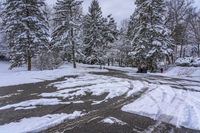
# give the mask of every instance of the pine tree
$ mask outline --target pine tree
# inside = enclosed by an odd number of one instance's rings
[[[105,43],[112,43],[116,40],[117,40],[118,33],[119,33],[117,29],[117,24],[112,16],[113,15],[108,15],[108,17],[104,19],[103,31],[104,35]]]
[[[131,53],[133,57],[138,63],[141,67],[142,64],[147,64],[149,68],[153,71],[157,66],[157,61],[162,60],[165,56],[169,57],[172,53],[173,44],[171,43],[171,39],[169,35],[170,31],[166,28],[165,23],[165,4],[164,0],[136,0],[136,5],[137,7],[135,12],[134,19],[138,21],[135,26],[133,30],[134,37],[133,38],[132,42],[133,48],[133,52]]]
[[[56,24],[56,26],[53,32],[52,39],[54,46],[58,48],[66,54],[69,54],[71,59],[73,60],[73,67],[76,68],[76,53],[77,49],[76,46],[79,40],[76,40],[79,38],[81,25],[81,12],[80,12],[82,1],[70,0],[58,0],[56,4],[55,11],[55,16],[54,20]]]
[[[103,32],[103,28],[105,20],[102,15],[102,13],[101,9],[97,0],[93,0],[90,7],[89,8],[89,13],[85,16],[84,21],[84,42],[85,48],[84,52],[86,57],[86,61],[92,63],[98,63],[101,65],[102,65],[104,61],[105,49],[104,36]]]
[[[107,18],[104,18],[103,33],[103,37],[104,39],[103,44],[105,44],[105,51],[104,49],[105,55],[105,59],[107,59],[108,66],[109,64],[110,66],[110,61],[113,60],[113,52],[115,51],[111,50],[115,48],[115,42],[118,38],[119,34],[119,31],[117,29],[117,24],[112,16],[113,15],[108,15]]]
[[[2,27],[2,23],[3,19],[1,13],[2,15],[3,5],[3,4],[0,0],[0,59],[3,58],[5,58],[6,54],[8,51],[8,49],[5,42],[5,36],[4,32],[1,31],[3,30],[1,30],[3,26]]]
[[[137,15],[135,11],[130,17],[129,21],[128,22],[128,27],[127,31],[126,36],[129,40],[132,40],[133,39],[135,35],[134,36],[134,32],[133,32],[136,27],[138,23],[138,22],[136,18],[136,14]]]
[[[45,14],[46,14],[44,10],[45,4],[43,0],[7,0],[5,3],[5,9],[3,12],[3,17],[4,19],[3,24],[4,30],[6,34],[6,39],[10,49],[11,67],[9,68],[17,67],[21,66],[26,63],[28,64],[28,70],[30,71],[32,66],[31,61],[32,63],[32,58],[42,49],[46,48],[48,43],[48,23],[46,20]]]
[[[130,23],[130,19],[129,21],[127,20],[123,20],[121,24],[120,34],[118,47],[120,58],[118,59],[119,65],[120,66],[125,66],[123,65],[128,66],[130,64],[134,63],[132,62],[130,57],[129,54],[130,53],[132,48],[131,43],[131,39],[129,38],[129,34],[128,34],[130,29],[129,27]]]

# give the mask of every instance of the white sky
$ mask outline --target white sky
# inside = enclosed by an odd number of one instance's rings
[[[99,0],[100,5],[102,9],[104,16],[106,16],[110,14],[112,14],[116,21],[119,23],[123,20],[129,18],[132,13],[133,13],[135,8],[134,4],[135,0]],[[88,7],[89,7],[92,0],[82,0],[84,1],[83,3],[83,7],[84,13],[87,13],[88,11]],[[194,0],[195,2],[195,6],[199,7],[200,9],[200,0]],[[55,4],[56,0],[48,0],[48,3],[52,5]]]

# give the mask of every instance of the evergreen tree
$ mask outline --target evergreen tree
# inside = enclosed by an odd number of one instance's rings
[[[5,42],[5,35],[3,31],[1,29],[2,29],[2,25],[3,19],[1,13],[2,15],[3,5],[3,4],[0,0],[0,61],[1,59],[1,58],[5,58],[6,54],[7,56],[8,50],[8,49]]]
[[[169,57],[172,53],[173,44],[171,43],[171,39],[169,35],[170,31],[166,28],[165,23],[165,4],[164,0],[136,0],[136,6],[137,6],[134,17],[133,19],[137,20],[136,26],[134,27],[133,32],[134,36],[132,42],[133,48],[133,52],[131,53],[133,57],[138,63],[141,67],[142,64],[146,64],[153,71],[157,66],[157,61],[161,60],[165,57]]]
[[[105,51],[105,58],[103,59],[107,59],[108,66],[109,64],[110,66],[110,61],[113,60],[113,53],[115,50],[114,51],[111,49],[114,49],[116,44],[115,45],[115,41],[118,39],[119,33],[119,31],[117,29],[117,24],[114,19],[111,15],[108,15],[108,17],[104,19],[103,32],[103,37],[104,39],[103,44],[105,44],[105,48],[104,53]]]
[[[43,0],[7,0],[5,3],[5,9],[3,12],[3,19],[4,17],[3,26],[4,30],[6,34],[6,39],[10,49],[11,66],[11,70],[13,67],[17,67],[21,66],[26,63],[28,64],[28,69],[30,72],[32,66],[31,62],[33,57],[42,49],[46,48],[48,43],[48,22],[46,21],[46,17],[44,9],[45,4]]]
[[[33,63],[32,63],[36,69],[43,70],[51,70],[57,68],[60,64],[60,58],[54,56],[54,52],[52,46],[49,44],[50,45],[46,45],[46,47],[42,49],[40,49],[40,50],[36,56],[33,60]],[[51,11],[51,10],[49,6],[46,6],[43,8],[44,10],[47,14],[45,14],[46,20],[47,20],[49,25],[48,27],[49,31],[49,36],[51,33],[51,31],[50,26],[52,21],[51,14],[52,16]],[[49,43],[50,43],[50,37],[49,39]]]
[[[120,66],[125,66],[123,65],[127,66],[133,63],[133,60],[132,62],[129,54],[130,53],[132,48],[131,44],[131,40],[129,36],[129,32],[130,28],[129,29],[130,23],[130,19],[129,21],[127,20],[123,20],[121,25],[120,34],[118,47],[120,58],[118,59],[119,65]]]
[[[117,37],[119,33],[117,29],[117,24],[112,16],[113,15],[109,15],[108,17],[104,19],[103,31],[104,37],[104,43],[113,43],[116,39],[117,41]]]
[[[81,11],[80,13],[82,1],[70,0],[58,0],[55,7],[55,17],[54,19],[56,27],[55,28],[53,32],[52,39],[53,37],[52,41],[55,47],[60,51],[64,53],[64,55],[68,54],[70,59],[74,60],[73,61],[73,67],[76,68],[76,50],[77,52],[76,46],[79,41],[78,39],[80,34],[81,22]]]
[[[104,62],[105,48],[103,29],[104,24],[105,20],[102,16],[102,12],[98,2],[97,0],[93,0],[90,7],[89,8],[89,13],[85,16],[84,21],[84,42],[85,48],[84,52],[86,57],[86,61],[92,63],[99,63],[100,65]]]
[[[134,30],[136,27],[138,23],[137,18],[136,20],[136,15],[137,15],[135,11],[130,17],[128,24],[128,27],[126,35],[127,39],[131,41],[134,37],[135,36],[133,30],[134,32]]]

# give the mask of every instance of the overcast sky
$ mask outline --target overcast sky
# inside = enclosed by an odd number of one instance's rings
[[[110,14],[112,14],[115,19],[118,23],[118,24],[123,20],[129,18],[132,13],[133,13],[135,8],[134,3],[135,0],[99,0],[104,16],[106,16]],[[83,3],[83,7],[84,13],[86,13],[88,12],[88,8],[90,5],[92,0],[82,0],[84,1]],[[195,2],[195,6],[198,6],[200,9],[200,0],[194,0]],[[47,0],[49,1],[48,3],[52,5],[55,4],[56,0]]]

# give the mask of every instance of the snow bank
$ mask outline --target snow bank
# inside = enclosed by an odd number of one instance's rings
[[[185,77],[191,78],[195,79],[200,80],[200,67],[182,67],[176,66],[178,67],[174,67],[170,69],[165,73],[162,75],[168,76],[172,76],[184,78]]]
[[[200,109],[200,104],[199,96],[200,98],[200,93],[174,89],[168,86],[162,85],[156,86],[158,85],[150,85],[151,90],[144,94],[144,95],[134,102],[123,107],[122,106],[122,111],[141,115],[145,116],[158,120],[173,124],[179,127],[182,126],[188,128],[200,130],[200,113],[199,115]]]
[[[197,58],[193,63],[192,65],[196,67],[200,67],[200,58]]]
[[[189,66],[200,67],[200,58],[186,57],[184,58],[178,58],[175,63],[177,66]]]
[[[24,67],[19,68],[12,70],[8,70],[10,65],[9,63],[5,62],[0,62],[0,87],[6,86],[17,85],[21,84],[32,83],[41,82],[47,80],[52,80],[65,76],[80,75],[84,73],[91,72],[104,72],[107,70],[101,70],[97,68],[88,68],[84,65],[78,65],[78,67],[77,69],[73,69],[73,66],[69,64],[61,66],[60,68],[54,70],[36,71],[35,70],[31,71],[26,71],[26,68]]]
[[[21,120],[18,122],[13,122],[8,124],[2,125],[0,127],[0,132],[5,133],[14,133],[12,132],[19,133],[36,132],[37,132],[48,129],[49,128],[57,125],[64,122],[65,120],[69,120],[74,119],[78,117],[82,116],[81,112],[77,111],[73,112],[75,113],[69,114],[63,114],[65,113],[59,114],[48,115],[41,117],[37,117],[25,118]]]

